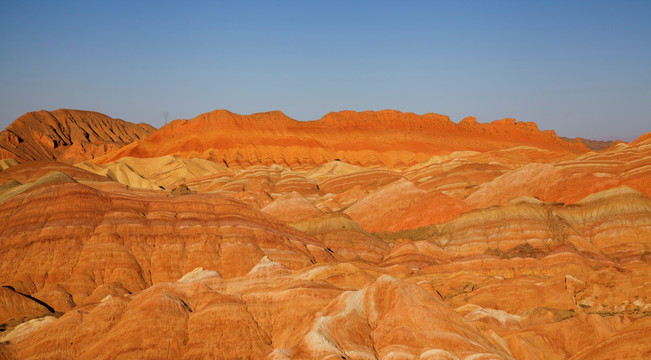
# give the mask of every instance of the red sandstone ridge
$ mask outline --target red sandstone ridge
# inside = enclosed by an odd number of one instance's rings
[[[562,140],[552,132],[539,130],[534,123],[516,122],[512,119],[505,119],[486,124],[479,124],[473,119],[468,118],[458,124],[451,122],[447,116],[432,114],[419,115],[390,110],[357,112],[349,111],[331,113],[316,121],[300,122],[292,119],[277,111],[247,115],[238,115],[225,110],[217,110],[189,120],[177,120],[160,129],[144,140],[103,157],[99,162],[110,162],[125,156],[142,157],[157,157],[167,155],[176,155],[184,157],[198,157],[224,163],[231,167],[246,167],[259,164],[267,165],[278,164],[294,169],[313,168],[336,159],[365,167],[374,166],[403,167],[424,161],[435,155],[447,154],[460,150],[484,151],[525,146],[534,147],[550,151],[550,157],[584,153],[590,150],[581,143],[570,143]]]
[[[527,164],[504,174],[486,183],[479,186],[477,191],[467,197],[466,202],[477,207],[486,207],[507,201],[515,197],[524,195],[537,197],[545,201],[575,202],[590,194],[623,185],[628,186],[648,196],[651,195],[651,132],[642,136],[637,140],[628,144],[620,143],[598,153],[588,153],[571,160],[557,162],[550,164]]]
[[[180,120],[101,158],[77,163],[0,159],[0,360],[9,359],[485,359],[646,359],[650,357],[651,273],[651,132],[632,143],[620,143],[598,153],[560,139],[552,132],[539,131],[535,124],[506,119],[483,125],[468,117],[457,125],[442,115],[401,113],[396,111],[330,113],[318,121],[298,122],[279,112],[243,116],[218,110],[190,120]],[[49,149],[69,161],[76,144]],[[89,157],[102,154],[88,141],[79,153]],[[77,124],[85,129],[96,123],[87,119]],[[106,125],[107,136],[121,132]]]
[[[29,160],[62,160],[79,161],[93,158],[115,150],[127,144],[145,137],[152,133],[156,129],[146,123],[134,124],[119,119],[115,119],[96,112],[88,111],[59,109],[54,111],[40,111],[27,113],[16,120],[0,133],[0,158],[14,158],[20,161]]]

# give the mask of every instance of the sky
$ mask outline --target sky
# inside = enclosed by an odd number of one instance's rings
[[[651,1],[222,1],[0,1],[0,126],[2,130],[25,112],[63,108],[91,110],[136,123],[146,122],[160,128],[164,123],[163,111],[169,113],[168,120],[192,118],[215,109],[225,109],[242,114],[278,110],[297,120],[315,120],[332,111],[393,109],[420,114],[432,112],[447,115],[455,122],[474,115],[480,123],[508,117],[536,122],[541,130],[553,129],[561,136],[601,139],[617,138],[632,139],[651,130]]]

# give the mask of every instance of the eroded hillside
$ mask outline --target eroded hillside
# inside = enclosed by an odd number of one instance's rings
[[[102,156],[90,149],[75,165],[52,161],[4,160],[0,163],[0,354],[7,359],[223,358],[308,359],[538,359],[648,358],[651,354],[651,344],[645,339],[651,328],[650,252],[651,242],[651,136],[593,153],[579,143],[568,143],[532,124],[504,120],[482,125],[470,118],[457,125],[437,114],[419,115],[392,112],[331,114],[316,122],[299,123],[277,112],[244,116],[218,111],[189,120],[178,120],[142,139]]]

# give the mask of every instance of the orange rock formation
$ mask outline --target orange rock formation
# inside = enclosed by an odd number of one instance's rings
[[[222,109],[187,120],[178,120],[170,123],[143,141],[124,148],[103,158],[100,162],[110,162],[125,156],[142,157],[146,158],[167,155],[202,158],[226,164],[231,168],[278,164],[295,169],[310,169],[336,159],[352,164],[364,166],[402,167],[419,163],[434,155],[445,154],[457,150],[481,151],[510,148],[521,145],[535,146],[553,152],[556,156],[581,153],[590,150],[582,144],[566,142],[551,132],[541,132],[534,123],[517,123],[512,119],[499,120],[489,124],[480,124],[471,119],[466,119],[459,124],[452,123],[448,117],[435,114],[418,115],[389,110],[374,112],[359,112],[346,111],[328,114],[318,121],[302,122],[291,119],[279,111],[242,116]]]
[[[19,160],[46,160],[79,161],[103,155],[135,141],[146,137],[154,132],[155,128],[147,124],[134,124],[118,119],[114,119],[102,114],[90,111],[68,110],[61,110],[30,112],[20,117],[0,133],[0,158],[13,158]]]
[[[645,359],[651,357],[651,343],[645,339],[651,330],[651,256],[651,134],[595,152],[531,125],[507,119],[481,125],[470,117],[456,125],[440,114],[417,115],[392,111],[332,113],[315,122],[298,122],[276,112],[243,116],[220,110],[189,120],[177,120],[157,131],[90,113],[67,110],[26,114],[1,134],[5,140],[18,136],[24,140],[8,150],[3,141],[0,165],[0,359],[114,359],[118,358],[225,359]],[[35,139],[64,139],[55,148]]]

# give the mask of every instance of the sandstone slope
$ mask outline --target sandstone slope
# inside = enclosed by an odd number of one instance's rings
[[[417,115],[390,111],[332,113],[315,122],[299,123],[278,112],[244,116],[218,111],[186,121],[176,121],[149,136],[98,159],[70,165],[62,162],[1,160],[0,170],[0,359],[232,358],[253,359],[569,359],[649,358],[651,344],[646,340],[651,312],[650,267],[651,236],[651,133],[596,153],[559,139],[551,132],[539,132],[534,125],[505,120],[479,125],[472,117],[457,125],[436,114]]]
[[[638,318],[651,311],[647,282],[651,224],[651,199],[625,186],[589,196],[573,205],[547,203],[531,198],[520,198],[500,206],[466,212],[457,218],[420,228],[373,236],[344,214],[322,214],[297,192],[285,191],[266,208],[277,217],[269,217],[232,198],[210,193],[169,197],[166,192],[129,189],[108,179],[62,163],[28,163],[7,168],[0,175],[4,182],[19,181],[23,191],[10,193],[0,201],[2,252],[1,280],[8,300],[4,355],[17,358],[203,357],[217,353],[226,358],[241,356],[248,358],[364,357],[461,358],[482,354],[486,358],[514,358],[563,357],[604,352],[596,340],[617,341]],[[277,189],[277,179],[261,169],[243,171],[244,179],[261,181],[264,189]],[[296,212],[281,212],[274,204],[284,204],[309,216],[288,228],[276,219],[295,220]],[[574,345],[568,343],[580,328],[584,336],[603,335]],[[404,178],[372,190],[374,195],[387,186],[409,184]],[[643,346],[626,350],[639,355],[649,350]]]
[[[26,179],[21,177],[25,189],[4,198],[0,204],[0,234],[3,250],[0,263],[0,282],[22,293],[37,296],[58,311],[67,311],[102,287],[116,288],[129,293],[142,290],[155,283],[177,278],[196,267],[208,267],[227,277],[246,273],[265,255],[291,268],[302,267],[332,257],[315,240],[252,209],[235,200],[217,195],[190,195],[173,197],[141,191],[135,192],[105,181],[89,180],[74,175],[82,170],[62,164],[58,171],[52,171],[40,177]],[[20,175],[28,171],[32,162],[3,171],[2,176],[11,177],[12,172]]]
[[[628,186],[649,196],[651,191],[651,137],[643,136],[635,142],[628,144],[620,143],[604,151],[597,153],[592,152],[579,156],[574,159],[545,164],[535,163],[518,167],[484,184],[480,184],[478,189],[465,200],[468,204],[478,207],[485,207],[501,203],[517,196],[535,196],[545,201],[552,201],[573,203],[590,194],[623,185]]]
[[[58,109],[60,110],[30,112],[18,118],[4,130],[0,134],[0,159],[13,158],[20,161],[35,160],[46,160],[79,161],[94,158],[116,150],[125,145],[146,137],[156,130],[148,124],[134,124],[119,119],[115,119],[96,112],[89,111]]]
[[[224,163],[232,168],[277,164],[294,169],[311,169],[337,159],[354,165],[400,167],[417,164],[435,155],[445,154],[457,150],[483,151],[510,148],[521,145],[533,146],[551,151],[554,157],[583,153],[589,150],[583,144],[566,142],[552,132],[539,130],[535,124],[518,122],[512,119],[505,119],[482,125],[469,118],[458,124],[451,122],[448,117],[435,114],[418,115],[390,110],[358,112],[346,111],[331,113],[316,121],[299,122],[278,111],[248,115],[238,115],[225,110],[217,110],[189,120],[177,120],[160,129],[143,141],[126,147],[103,158],[100,162],[110,162],[125,156],[148,158],[169,155],[202,158]]]

